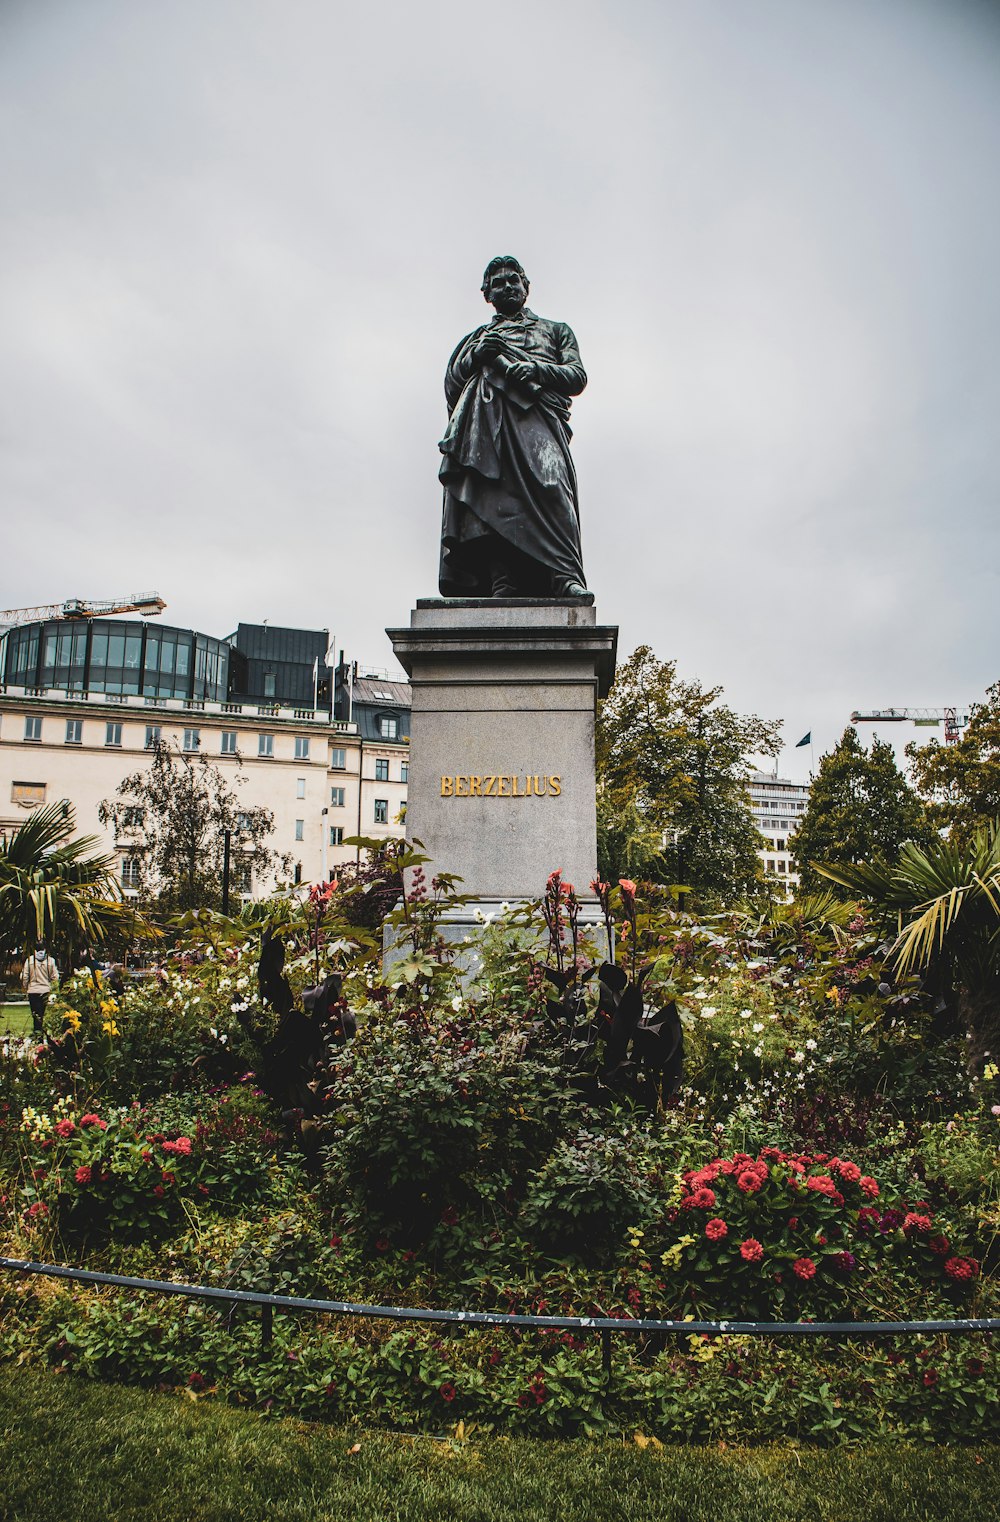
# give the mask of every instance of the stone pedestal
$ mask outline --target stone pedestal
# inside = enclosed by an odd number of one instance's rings
[[[558,867],[583,899],[592,897],[589,885],[596,873],[596,830],[594,724],[597,699],[607,693],[614,676],[617,627],[597,625],[595,609],[581,599],[519,599],[419,600],[407,628],[386,631],[413,687],[406,836],[421,840],[433,864],[425,869],[429,878],[437,869],[461,875],[463,892],[488,905],[542,896],[548,875]]]

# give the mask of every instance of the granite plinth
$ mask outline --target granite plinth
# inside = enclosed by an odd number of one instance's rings
[[[431,859],[428,876],[441,869],[462,877],[462,890],[479,901],[512,901],[541,896],[548,875],[557,867],[585,898],[596,871],[596,819],[594,725],[597,699],[608,691],[614,672],[618,628],[597,624],[595,608],[580,598],[557,599],[428,599],[418,601],[407,628],[387,630],[397,657],[409,676],[412,692],[407,821],[407,837],[420,840]]]

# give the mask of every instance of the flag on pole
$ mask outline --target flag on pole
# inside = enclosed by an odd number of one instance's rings
[[[314,658],[313,668],[313,672],[314,682],[318,676],[318,656]]]
[[[794,748],[799,748],[803,746],[810,745],[812,744],[811,730],[800,740]]]

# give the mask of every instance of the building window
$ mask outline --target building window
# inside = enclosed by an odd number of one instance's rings
[[[234,880],[238,892],[244,895],[250,895],[252,892],[252,872],[251,868],[245,865],[241,865],[236,868]]]
[[[13,781],[11,785],[11,801],[23,805],[43,804],[45,802],[46,784],[42,783],[22,781]]]
[[[82,744],[82,721],[77,719],[71,719],[66,721],[66,728],[65,743],[74,745],[78,745]]]
[[[304,820],[300,819],[295,819],[295,833],[294,837],[297,842],[302,842],[304,839]]]
[[[136,859],[124,858],[121,865],[121,878],[123,888],[137,890],[140,885],[140,862]]]
[[[346,770],[346,750],[343,748],[333,747],[331,750],[331,755],[330,768],[336,770]]]
[[[302,863],[295,863],[294,868],[294,883],[297,885],[302,883]]]
[[[400,779],[401,783],[408,783],[408,762],[401,762],[400,775]]]
[[[248,832],[250,823],[249,817],[246,813],[240,812],[236,818],[236,829],[238,833]]]
[[[263,685],[264,695],[267,698],[275,698],[276,682],[275,673],[271,672],[264,673]]]
[[[380,758],[375,760],[375,780],[380,781],[389,781],[389,763],[388,759]]]
[[[108,721],[106,724],[106,732],[105,745],[109,747],[121,747],[122,741],[122,724],[118,722]]]
[[[309,754],[310,742],[309,737],[295,737],[294,746],[294,758],[300,760],[309,758]]]
[[[298,799],[304,799],[306,795],[306,778],[298,778],[296,785],[296,795]]]
[[[226,755],[235,755],[237,752],[237,731],[223,731],[221,737],[221,754]]]
[[[274,752],[274,738],[273,734],[260,734],[258,737],[258,756],[264,758],[273,758]]]
[[[337,807],[345,807],[345,788],[333,786],[330,791],[330,797],[331,805]]]
[[[786,862],[783,860],[779,860],[777,864],[779,874],[780,873],[786,873]]]
[[[184,730],[183,737],[183,750],[186,752],[195,752],[199,750],[200,746],[200,729],[194,728],[189,728]]]
[[[24,738],[25,741],[37,742],[41,741],[42,735],[42,721],[40,717],[25,717]]]
[[[343,843],[344,833],[343,827],[339,826],[331,826],[329,833],[329,844],[332,846],[339,846]]]
[[[384,824],[388,823],[388,800],[382,799],[374,799],[374,822],[377,824]]]
[[[398,719],[393,716],[381,715],[379,721],[379,731],[382,738],[386,739],[395,740],[398,735]]]
[[[785,840],[780,837],[776,839],[776,849],[782,852],[785,848]]]
[[[146,725],[145,732],[145,748],[149,749],[160,743],[161,735],[161,726],[157,725]]]

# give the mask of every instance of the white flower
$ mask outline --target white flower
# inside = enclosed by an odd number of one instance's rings
[[[706,1006],[702,1013],[702,1017],[711,1017],[718,1013],[717,1007],[710,1006]]]
[[[806,1040],[805,1045],[806,1050],[813,1051],[817,1049],[817,1043],[814,1039],[810,1038]]]
[[[796,1051],[792,1056],[791,1060],[796,1063],[802,1063],[805,1059],[805,1055],[803,1051]]]
[[[740,1011],[740,1019],[747,1019],[752,1018],[753,1010],[748,1008]]]
[[[764,1027],[763,1023],[758,1021],[753,1023],[752,1028],[753,1033],[759,1033],[763,1031]]]
[[[763,1056],[763,1048],[760,1046],[758,1046],[753,1049],[755,1057],[760,1058]]]
[[[707,998],[707,994],[704,990],[698,989],[693,991],[693,997],[697,999],[703,1000]]]
[[[457,1013],[463,1008],[463,1001],[461,995],[456,995],[451,1002],[452,1009]]]

